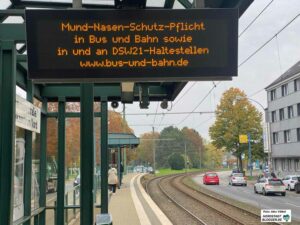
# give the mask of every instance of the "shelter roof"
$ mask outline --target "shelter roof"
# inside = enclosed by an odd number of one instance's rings
[[[117,147],[127,147],[131,148],[132,147],[136,147],[138,146],[140,142],[139,138],[134,135],[135,134],[125,133],[109,133],[108,136],[108,145],[110,148]]]

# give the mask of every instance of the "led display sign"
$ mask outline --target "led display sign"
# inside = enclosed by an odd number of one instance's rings
[[[86,81],[97,82],[144,81],[170,81],[213,80],[229,79],[237,74],[238,13],[237,9],[225,9],[145,10],[71,10],[26,10],[26,21],[28,68],[29,79],[33,79],[37,82],[41,81],[56,82],[82,82]]]

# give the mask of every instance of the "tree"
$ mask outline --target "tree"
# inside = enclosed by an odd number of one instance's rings
[[[257,143],[261,142],[262,132],[262,128],[261,124],[262,120],[262,116],[260,112],[251,104],[247,98],[245,93],[241,90],[237,88],[231,88],[223,93],[222,97],[216,111],[216,120],[214,124],[210,127],[209,132],[212,142],[214,146],[220,149],[224,147],[226,151],[231,152],[238,158],[239,166],[240,170],[244,169],[243,168],[241,156],[244,152],[247,157],[248,155],[248,144],[239,144],[239,135],[244,134],[251,134],[251,139],[256,141]],[[253,148],[254,155],[260,155],[255,153],[264,150],[260,148]]]
[[[223,161],[224,155],[224,150],[222,149],[217,149],[214,145],[210,143],[206,143],[205,146],[205,151],[204,155],[205,161],[205,167],[210,168],[217,168],[221,166]]]
[[[193,168],[198,168],[201,166],[203,159],[203,155],[204,149],[203,142],[202,138],[196,130],[185,127],[180,131],[182,131],[186,144],[188,160],[190,161]]]
[[[153,160],[154,152],[154,146],[158,140],[159,136],[160,136],[159,133],[155,132],[147,132],[149,133],[145,133],[140,136],[140,143],[137,149],[137,159],[141,161],[141,163],[146,162],[148,162],[152,164],[150,165],[154,165]]]
[[[178,153],[172,153],[168,158],[168,162],[172,170],[182,170],[184,168],[185,164],[185,163],[184,159],[182,155]]]
[[[184,137],[182,133],[178,128],[171,126],[170,126],[163,129],[160,134],[160,138],[161,140],[157,142],[157,145],[155,146],[156,152],[156,162],[158,167],[167,167],[169,166],[168,162],[168,158],[172,153],[176,152],[181,154],[184,153]]]

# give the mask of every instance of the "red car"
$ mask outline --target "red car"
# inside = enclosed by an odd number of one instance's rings
[[[206,172],[204,176],[203,177],[203,184],[214,184],[219,185],[219,178],[217,174],[218,173],[212,172]]]

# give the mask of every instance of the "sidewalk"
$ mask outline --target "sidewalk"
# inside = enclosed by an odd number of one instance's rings
[[[109,203],[109,212],[111,213],[114,225],[140,225],[140,222],[131,196],[130,187],[130,180],[137,174],[129,174],[123,177],[123,185],[122,183],[121,189],[117,189],[116,194],[112,195],[111,199]]]

